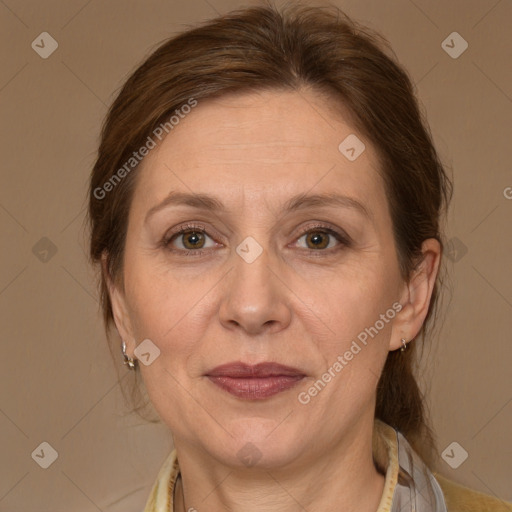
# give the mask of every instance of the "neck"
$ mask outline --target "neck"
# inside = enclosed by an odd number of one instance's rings
[[[293,462],[293,467],[264,469],[251,468],[242,470],[223,465],[216,460],[208,461],[198,455],[197,451],[175,439],[181,475],[176,484],[175,493],[174,512],[180,512],[207,510],[213,512],[229,511],[238,512],[295,512],[302,509],[311,512],[325,512],[342,510],[346,512],[376,512],[383,492],[385,478],[374,465],[372,454],[372,441],[373,423],[366,421],[364,425],[357,425],[333,446],[314,458],[308,457]]]

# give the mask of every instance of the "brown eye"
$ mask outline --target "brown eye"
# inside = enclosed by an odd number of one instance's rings
[[[186,249],[190,249],[203,248],[205,241],[205,237],[203,233],[196,231],[186,232],[181,234],[183,244]]]
[[[185,227],[164,241],[164,246],[169,249],[175,251],[180,251],[184,252],[189,251],[200,251],[201,249],[205,249],[213,247],[216,245],[209,235],[208,236],[204,230],[197,228],[187,228]]]
[[[330,235],[324,232],[319,231],[315,231],[309,233],[305,235],[306,237],[306,243],[308,246],[308,248],[317,249],[323,249],[327,247],[329,243],[329,239]]]
[[[341,234],[334,230],[326,227],[316,227],[316,228],[303,231],[303,235],[297,239],[297,244],[304,249],[312,251],[329,252],[332,250],[340,249],[345,246],[350,247],[350,238]]]

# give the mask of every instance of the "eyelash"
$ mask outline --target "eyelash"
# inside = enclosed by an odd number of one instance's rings
[[[306,234],[313,232],[318,232],[327,235],[333,236],[341,244],[336,247],[328,249],[302,249],[305,251],[315,254],[315,257],[319,257],[326,256],[341,249],[343,246],[347,247],[351,247],[351,240],[348,235],[339,232],[325,225],[319,224],[312,226],[308,226],[302,229],[297,240],[301,238]],[[174,249],[169,247],[172,241],[182,235],[191,232],[199,232],[208,236],[205,226],[190,224],[180,226],[178,230],[164,237],[161,244],[165,249],[183,256],[193,256],[197,257],[214,249],[213,247],[205,249],[190,250],[182,249]]]

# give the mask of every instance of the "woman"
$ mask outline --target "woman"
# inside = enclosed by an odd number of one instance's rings
[[[116,325],[127,367],[140,373],[152,404],[172,433],[175,447],[162,468],[146,504],[146,512],[183,511],[397,511],[512,510],[506,503],[456,485],[431,471],[435,447],[412,368],[418,347],[434,314],[439,285],[442,239],[439,224],[451,196],[451,187],[423,122],[407,75],[386,52],[385,43],[335,10],[294,6],[279,10],[271,5],[231,13],[170,39],[158,48],[127,81],[112,106],[105,123],[90,188],[91,258],[101,266],[101,290],[106,326]]]

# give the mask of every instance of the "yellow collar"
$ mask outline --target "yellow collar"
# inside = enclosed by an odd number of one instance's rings
[[[375,463],[385,475],[385,486],[377,512],[390,512],[395,487],[397,482],[399,469],[398,456],[398,448],[394,429],[376,418],[374,424],[372,451]],[[160,469],[157,479],[153,486],[145,507],[144,512],[172,512],[174,487],[179,473],[179,467],[175,449],[173,450]]]

